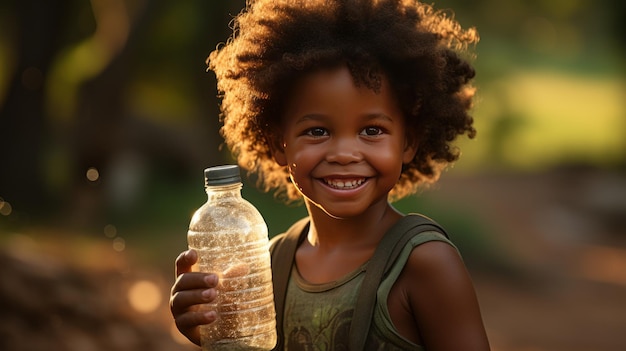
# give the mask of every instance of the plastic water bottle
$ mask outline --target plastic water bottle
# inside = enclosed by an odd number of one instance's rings
[[[214,303],[206,304],[203,308],[216,311],[218,316],[216,322],[201,327],[201,344],[203,350],[270,350],[275,346],[277,337],[271,267],[267,226],[258,210],[241,196],[242,186],[239,167],[235,165],[228,165],[208,168],[204,171],[205,177],[205,187],[208,198],[207,202],[195,212],[190,223],[188,234],[189,248],[196,250],[199,258],[197,268],[200,272],[216,273],[219,277],[218,294]]]

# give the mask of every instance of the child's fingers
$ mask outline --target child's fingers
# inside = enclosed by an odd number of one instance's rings
[[[199,326],[209,324],[215,321],[218,315],[213,311],[208,311],[204,312],[188,312],[174,317],[176,326],[180,332],[184,335],[191,341],[197,345],[200,345],[200,335]]]
[[[189,330],[201,325],[205,325],[214,322],[217,318],[217,313],[214,311],[204,311],[202,312],[189,312],[178,316],[175,320],[175,322],[179,330]]]
[[[194,272],[187,272],[179,275],[176,280],[172,288],[172,294],[176,292],[181,291],[196,289],[200,289],[215,288],[218,284],[219,280],[217,275],[212,273]]]
[[[180,274],[172,288],[170,299],[170,305],[172,313],[175,317],[179,314],[184,313],[189,310],[191,306],[212,302],[217,295],[216,287],[218,282],[217,276],[213,274],[195,272]]]
[[[217,319],[217,315],[216,311],[200,309],[200,305],[213,302],[217,296],[217,287],[219,283],[218,275],[213,273],[193,272],[192,267],[198,260],[197,253],[193,250],[187,250],[179,255],[176,261],[176,280],[171,290],[170,301],[170,308],[178,330],[191,341],[200,346],[200,339],[199,326],[209,324],[213,322]],[[227,269],[224,273],[225,277],[232,279],[244,275],[249,271],[249,267],[245,264],[235,264]]]
[[[195,250],[188,250],[183,252],[177,257],[176,262],[176,277],[184,273],[191,272],[192,266],[196,263],[198,258]]]
[[[200,345],[200,341],[199,326],[211,323],[216,320],[216,311],[199,311],[198,306],[205,303],[209,303],[215,300],[217,293],[215,287],[217,284],[217,275],[204,273],[193,272],[180,275],[173,287],[170,299],[170,308],[176,325],[180,332],[193,342]]]
[[[197,289],[193,290],[190,290],[175,292],[171,295],[170,302],[170,307],[172,314],[176,317],[185,313],[193,309],[193,307],[203,304],[210,303],[214,301],[217,295],[216,289]]]

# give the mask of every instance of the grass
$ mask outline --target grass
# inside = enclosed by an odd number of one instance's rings
[[[623,101],[626,91],[625,83],[613,76],[568,73],[536,68],[513,71],[480,91],[478,103],[474,113],[478,135],[476,140],[468,141],[462,140],[459,144],[464,153],[459,168],[475,170],[499,164],[509,168],[523,170],[539,170],[562,163],[572,162],[583,163],[602,167],[620,165],[626,157],[626,143],[622,135],[626,127],[626,105]]]

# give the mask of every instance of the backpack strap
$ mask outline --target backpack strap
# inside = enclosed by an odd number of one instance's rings
[[[273,288],[276,313],[276,323],[278,340],[274,350],[283,350],[284,343],[283,336],[283,318],[285,301],[288,284],[295,256],[296,249],[306,236],[308,232],[308,227],[310,222],[308,216],[293,224],[286,232],[273,238],[270,245],[271,261],[271,266],[273,278]]]
[[[349,350],[354,351],[363,351],[370,328],[377,296],[377,290],[383,278],[395,261],[402,250],[414,236],[427,231],[436,231],[448,236],[441,226],[425,216],[417,214],[410,214],[401,219],[385,234],[367,265],[365,275],[360,289],[350,327],[349,336]]]

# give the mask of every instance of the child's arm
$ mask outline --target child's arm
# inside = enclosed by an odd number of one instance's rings
[[[177,278],[171,290],[170,303],[170,308],[178,330],[192,342],[200,346],[200,337],[199,326],[211,323],[216,320],[216,313],[213,311],[197,312],[197,305],[210,302],[214,300],[216,296],[216,292],[215,288],[218,282],[218,277],[213,274],[193,272],[191,268],[197,262],[197,253],[193,250],[189,250],[180,254],[176,260],[176,274]]]
[[[408,301],[419,330],[419,334],[426,349],[435,351],[448,350],[465,350],[480,351],[489,350],[489,345],[482,319],[477,299],[471,279],[463,262],[456,249],[446,243],[434,241],[417,246],[412,252],[400,278],[405,289],[408,289]]]

